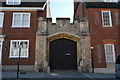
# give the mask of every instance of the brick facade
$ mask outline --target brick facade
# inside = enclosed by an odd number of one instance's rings
[[[17,58],[13,59],[14,58],[9,58],[10,50],[10,40],[28,40],[30,41],[29,54],[29,58],[23,59],[21,59],[21,64],[24,65],[34,65],[34,59],[35,53],[34,55],[35,51],[35,40],[36,40],[35,36],[36,30],[37,17],[37,13],[36,11],[32,11],[28,12],[32,14],[31,15],[30,23],[31,21],[30,28],[13,28],[11,27],[12,23],[12,15],[15,11],[6,11],[5,13],[4,11],[5,16],[4,19],[3,34],[7,35],[6,36],[3,44],[3,52],[4,54],[2,55],[3,59],[2,58],[3,64],[4,65],[14,65],[18,64],[18,62],[17,64],[18,60]],[[16,11],[16,12],[20,12],[18,11]]]
[[[2,12],[4,13],[4,17],[3,26],[4,27],[0,28],[0,33],[1,31],[0,35],[5,35],[2,47],[2,60],[3,70],[16,70],[17,68],[18,62],[18,58],[11,58],[9,57],[10,53],[10,41],[13,40],[29,40],[28,58],[21,58],[20,60],[21,70],[28,70],[32,71],[34,70],[35,60],[35,55],[36,37],[37,25],[37,21],[38,17],[46,17],[46,12],[47,14],[46,10],[47,10],[45,6],[44,10],[37,10],[35,9],[29,10],[29,8],[28,6],[28,10],[24,10],[25,8],[22,10],[13,10],[15,9],[11,10],[3,10]],[[12,27],[13,13],[30,13],[30,27],[20,27],[22,26],[16,27]]]
[[[119,33],[120,35],[119,30],[119,25],[120,27],[119,21],[120,17],[119,19],[120,9],[116,8],[94,8],[84,7],[86,6],[82,3],[79,3],[78,7],[77,8],[76,10],[75,8],[75,13],[74,17],[76,18],[81,17],[85,17],[89,19],[89,24],[91,36],[91,47],[93,47],[92,53],[93,63],[93,68],[110,68],[107,66],[110,66],[108,65],[113,63],[107,63],[106,62],[105,55],[105,51],[104,44],[114,44],[115,48],[115,55],[117,58],[117,54],[118,55],[120,51],[119,50],[119,46],[120,38]],[[112,27],[103,27],[102,20],[102,11],[111,11],[112,23]]]

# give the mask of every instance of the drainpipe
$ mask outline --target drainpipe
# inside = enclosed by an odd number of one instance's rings
[[[92,73],[94,73],[93,61],[93,50],[91,50],[91,54],[92,62]]]

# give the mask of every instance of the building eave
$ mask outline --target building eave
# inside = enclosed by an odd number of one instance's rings
[[[7,11],[16,10],[44,10],[44,8],[42,7],[0,7],[1,12],[2,11],[4,11],[9,10]]]

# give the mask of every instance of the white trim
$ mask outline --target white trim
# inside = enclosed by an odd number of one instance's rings
[[[28,58],[29,56],[29,40],[11,40],[10,43],[10,51],[9,58],[19,58],[19,56],[11,56],[11,52],[12,44],[13,41],[19,41],[19,42],[23,41],[27,41],[28,43],[28,45],[27,56],[20,56],[20,58]]]
[[[107,45],[111,45],[113,50],[112,49],[113,53],[113,58],[114,62],[113,60],[114,63],[116,59],[115,58],[115,49],[114,44],[104,44],[105,54],[106,58],[105,56],[106,62],[110,62],[112,61],[107,61],[106,57],[107,57],[106,51],[107,53],[106,47]]]
[[[26,7],[28,6],[24,7],[0,7],[0,10],[4,11],[5,10],[9,11],[14,10],[18,10],[16,11],[21,10],[28,10],[26,11],[31,10],[44,10],[46,5],[47,5],[47,0],[46,3],[42,6],[44,7]]]
[[[4,35],[0,35],[0,38],[4,38],[6,36]]]
[[[13,29],[14,27],[17,28],[15,27],[19,28],[24,27],[22,28],[26,27],[30,27],[30,21],[31,13],[13,13],[12,25]],[[28,26],[22,26],[22,18],[23,14],[28,14],[29,15],[29,19]],[[14,19],[15,14],[20,14],[21,16],[21,23],[20,21],[21,25],[17,26],[14,26],[14,21],[15,17]]]
[[[41,7],[0,7],[0,10],[4,11],[5,10],[45,10]]]
[[[103,27],[112,27],[112,20],[111,15],[111,11],[102,11],[102,23]],[[108,26],[104,25],[103,14],[103,12],[109,12],[109,16],[110,20],[109,18],[110,25],[106,25]]]
[[[9,5],[20,5],[21,4],[21,0],[19,0],[18,4],[15,4],[15,0],[12,1],[12,3],[9,3],[9,0],[6,0],[6,4]]]
[[[0,40],[1,42],[0,43],[1,47],[0,58],[0,66],[2,62],[2,52],[3,42],[4,41]]]
[[[48,3],[45,3],[42,8],[43,11],[44,9],[47,4]]]
[[[0,28],[3,27],[4,19],[4,13],[2,12],[0,12],[1,15],[2,13],[2,25],[1,23],[2,27],[1,25]]]
[[[110,1],[104,0],[104,2],[118,2],[118,0],[112,1],[114,0],[108,0]]]

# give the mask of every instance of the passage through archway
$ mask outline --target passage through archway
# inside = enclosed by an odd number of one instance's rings
[[[75,42],[75,41],[64,38],[62,38],[60,39],[54,40],[50,42],[50,52],[49,59],[49,63],[51,70],[76,70],[77,68],[77,42]]]

